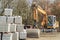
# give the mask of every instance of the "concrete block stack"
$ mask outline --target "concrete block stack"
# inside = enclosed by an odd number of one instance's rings
[[[1,32],[0,38],[1,36],[0,40],[17,40],[21,39],[26,39],[27,35],[25,34],[27,34],[25,30],[24,32],[24,25],[22,23],[22,17],[20,16],[12,16],[13,9],[6,8],[4,14],[4,16],[0,16],[0,34]],[[25,38],[23,38],[23,37],[24,37]]]
[[[20,16],[15,16],[15,22],[17,25],[17,32],[19,32],[19,39],[26,39],[27,38],[27,34],[26,29],[24,32],[24,25],[22,23],[22,19],[21,21],[22,17]],[[21,19],[20,20],[20,18],[21,18]]]

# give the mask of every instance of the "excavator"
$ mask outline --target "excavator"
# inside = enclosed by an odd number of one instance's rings
[[[60,22],[56,21],[56,16],[54,15],[47,15],[46,11],[42,9],[39,5],[36,4],[36,2],[33,2],[31,7],[32,9],[33,14],[34,18],[34,28],[38,28],[38,21],[39,23],[38,18],[38,11],[40,15],[41,13],[43,15],[43,19],[41,23],[42,29],[55,29],[59,27],[59,23]]]

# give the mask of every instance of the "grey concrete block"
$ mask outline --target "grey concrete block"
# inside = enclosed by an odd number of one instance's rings
[[[27,33],[27,37],[35,38],[39,38],[40,36],[40,30],[38,29],[26,29]]]
[[[22,24],[22,17],[20,16],[15,16],[15,23],[20,24]]]
[[[4,34],[3,35],[2,40],[12,40],[13,34],[11,33],[7,33],[9,34],[6,33]]]
[[[10,32],[16,32],[16,24],[10,24]]]
[[[13,9],[5,8],[5,10],[4,15],[8,16],[12,16]]]
[[[24,25],[22,24],[17,24],[17,32],[22,32],[24,29]]]
[[[4,16],[0,16],[0,24],[6,24],[6,17]]]
[[[20,32],[19,33],[19,38],[22,39],[26,39],[27,37],[27,33],[25,29],[24,31]]]
[[[19,40],[19,32],[15,32],[14,34],[13,32],[13,36],[12,40]]]
[[[0,32],[10,32],[10,25],[8,24],[0,24]]]
[[[14,19],[14,17],[12,16],[8,17],[7,18],[7,23],[13,23]]]

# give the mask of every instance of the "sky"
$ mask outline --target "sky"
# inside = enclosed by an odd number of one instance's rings
[[[31,5],[32,4],[32,0],[28,0],[29,5]]]
[[[50,0],[50,3],[53,3],[54,1],[55,0]]]
[[[28,0],[28,1],[31,6],[32,1],[33,0]],[[55,1],[53,0],[47,0],[51,2],[49,3],[53,3]]]

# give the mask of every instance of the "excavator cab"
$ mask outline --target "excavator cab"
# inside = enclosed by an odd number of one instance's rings
[[[51,28],[49,29],[53,28],[55,27],[53,27],[56,21],[56,16],[52,15],[48,15],[48,19],[47,28]]]

